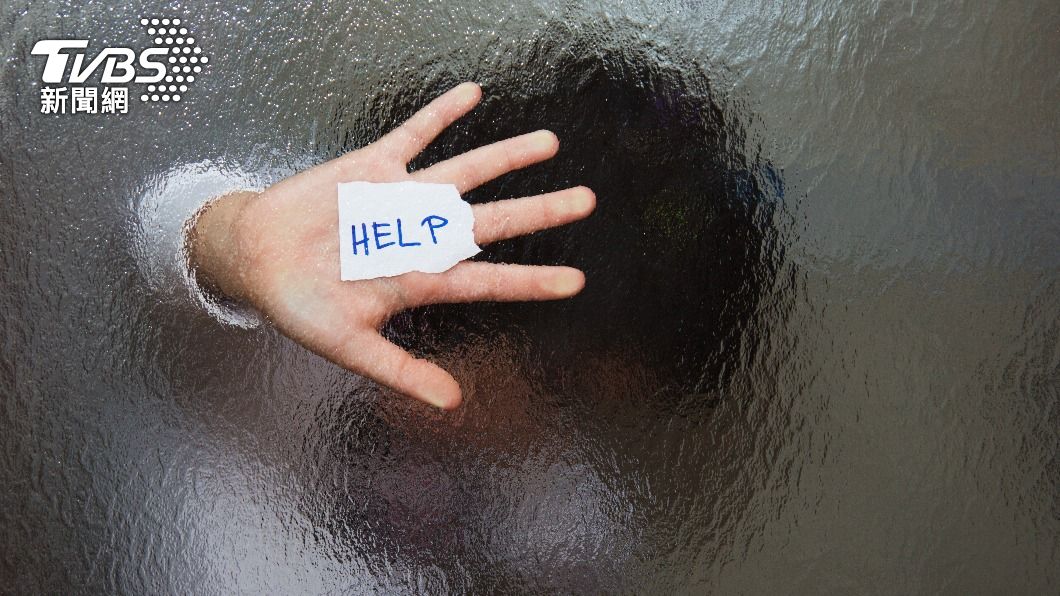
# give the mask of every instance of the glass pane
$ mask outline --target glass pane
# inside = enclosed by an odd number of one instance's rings
[[[1057,587],[1058,322],[1060,278],[1057,238],[1060,15],[1054,2],[1034,0],[1018,6],[818,3],[256,3],[243,7],[196,2],[161,12],[97,2],[0,5],[0,339],[1,577],[16,592],[749,593],[1049,593]],[[140,219],[144,200],[182,167],[220,167],[260,174],[295,171],[369,144],[445,90],[466,79],[482,84],[484,101],[413,162],[415,170],[490,142],[547,127],[562,143],[557,157],[465,193],[472,204],[587,185],[597,193],[597,210],[585,221],[489,246],[481,261],[572,265],[586,271],[587,289],[570,301],[430,306],[401,313],[383,329],[389,339],[452,372],[465,390],[465,404],[451,412],[434,411],[313,355],[269,326],[247,329],[221,324],[189,301],[172,301],[144,263],[156,233]],[[179,18],[201,52],[180,100],[141,101],[144,85],[131,82],[128,114],[42,114],[45,57],[30,52],[40,39],[89,39],[84,66],[104,48],[150,46],[141,18]],[[84,84],[102,87],[100,69]]]

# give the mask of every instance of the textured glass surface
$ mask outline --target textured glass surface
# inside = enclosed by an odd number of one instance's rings
[[[1053,0],[1020,2],[496,2],[169,4],[5,2],[0,7],[0,579],[13,592],[228,593],[413,592],[894,593],[1056,593],[1060,579],[1060,413],[1060,208],[1060,6]],[[484,259],[569,264],[588,272],[584,294],[560,303],[431,307],[397,317],[386,331],[396,342],[451,369],[466,390],[466,404],[450,414],[414,404],[308,353],[271,329],[239,330],[155,296],[135,260],[136,201],[174,167],[207,159],[263,169],[328,159],[370,142],[449,86],[468,79],[483,85],[485,101],[417,161],[416,166],[515,134],[550,127],[562,140],[559,156],[470,193],[473,203],[587,184],[598,193],[598,210],[585,222],[490,247]],[[41,58],[29,52],[38,39],[86,37],[94,48],[140,44],[138,19],[156,14],[182,17],[212,61],[180,104],[133,104],[128,116],[40,115]]]

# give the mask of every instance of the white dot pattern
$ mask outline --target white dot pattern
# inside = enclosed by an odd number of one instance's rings
[[[195,82],[195,77],[189,73],[201,73],[203,69],[201,65],[208,64],[208,57],[202,54],[201,48],[195,45],[196,39],[186,26],[181,26],[181,19],[173,18],[141,18],[139,22],[153,39],[154,46],[166,49],[168,54],[167,61],[169,65],[163,81],[146,86],[146,92],[139,96],[142,102],[180,102],[189,88],[188,84]]]

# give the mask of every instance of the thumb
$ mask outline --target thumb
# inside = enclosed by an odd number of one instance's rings
[[[344,352],[350,356],[337,361],[339,365],[416,399],[443,409],[453,409],[460,405],[462,398],[460,386],[450,374],[438,366],[426,360],[417,358],[373,331],[356,336],[353,345],[346,346]]]

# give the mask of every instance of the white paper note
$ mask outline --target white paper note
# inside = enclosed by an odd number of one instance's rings
[[[338,184],[339,232],[341,279],[347,281],[394,276],[413,271],[440,273],[481,251],[474,241],[474,218],[471,205],[462,200],[454,185],[411,182],[381,183],[352,182]]]

